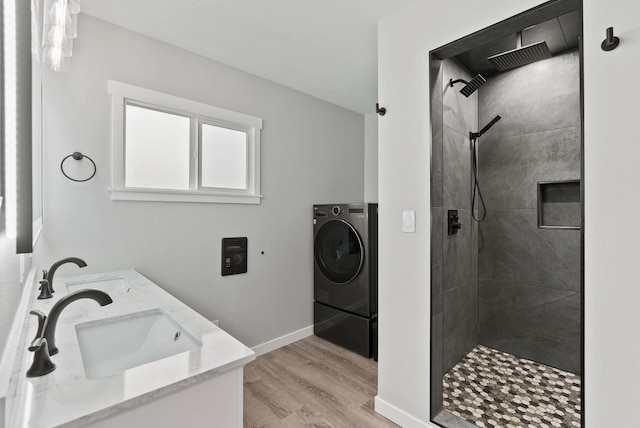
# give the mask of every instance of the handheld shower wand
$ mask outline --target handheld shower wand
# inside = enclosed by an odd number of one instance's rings
[[[471,216],[475,221],[480,222],[484,220],[487,213],[485,204],[479,187],[476,143],[480,136],[487,132],[491,127],[501,119],[502,116],[496,115],[497,116],[478,132],[470,132],[469,136],[471,144],[472,156],[472,167],[474,178],[471,212]],[[477,192],[483,212],[481,216],[476,217],[475,212],[476,193]]]
[[[483,135],[485,133],[497,122],[501,119],[501,116],[497,115],[496,116],[496,117],[477,133],[470,132],[470,139],[476,139]]]

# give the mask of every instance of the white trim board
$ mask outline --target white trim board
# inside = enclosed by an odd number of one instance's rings
[[[433,424],[421,421],[381,398],[377,395],[374,402],[374,408],[376,412],[395,423],[405,428],[439,428],[438,425],[433,425]]]
[[[274,339],[253,347],[251,348],[255,353],[257,357],[285,346],[310,336],[313,335],[313,325],[309,326]]]

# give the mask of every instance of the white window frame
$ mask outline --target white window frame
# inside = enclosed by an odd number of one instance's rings
[[[110,191],[112,200],[219,203],[259,204],[262,197],[260,193],[260,135],[262,127],[262,119],[198,102],[116,81],[108,80],[108,92],[111,96],[112,108],[112,181]],[[125,187],[125,110],[126,104],[153,109],[163,112],[190,117],[190,190],[138,188]],[[203,124],[217,126],[247,132],[247,189],[204,188],[200,186],[201,166],[199,156],[201,145],[199,128]]]

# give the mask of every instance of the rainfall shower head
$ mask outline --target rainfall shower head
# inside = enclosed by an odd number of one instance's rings
[[[470,139],[474,139],[479,137],[483,135],[485,133],[497,122],[501,119],[501,116],[497,115],[496,116],[496,117],[477,133],[470,132]]]
[[[551,53],[545,40],[543,41],[525,46],[522,46],[522,37],[521,32],[517,32],[517,48],[512,50],[488,57],[487,59],[496,66],[499,71],[505,71],[541,60],[551,58]]]
[[[469,97],[473,93],[487,81],[482,75],[478,74],[469,82],[465,80],[461,79],[453,80],[451,78],[449,84],[452,88],[455,83],[461,82],[466,84],[460,91],[465,97]]]

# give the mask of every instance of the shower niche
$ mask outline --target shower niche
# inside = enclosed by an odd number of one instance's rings
[[[565,180],[561,181],[537,182],[537,191],[538,229],[572,229],[576,230],[580,229],[581,215],[580,180]]]

